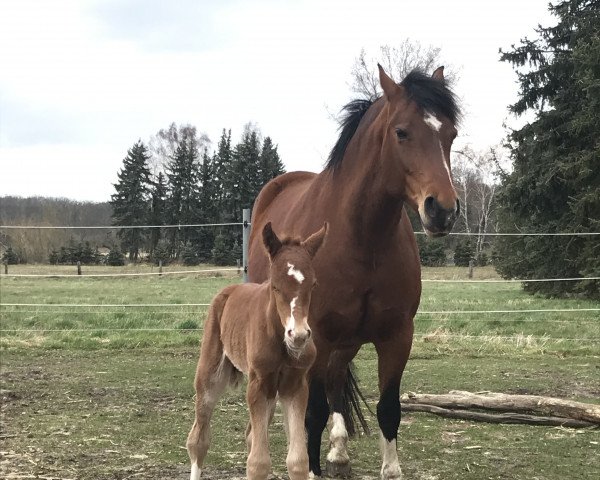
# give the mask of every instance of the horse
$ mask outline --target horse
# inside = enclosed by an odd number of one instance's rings
[[[239,384],[243,372],[248,375],[247,398],[250,416],[246,437],[249,453],[247,460],[247,478],[266,480],[271,467],[268,445],[268,425],[272,420],[278,394],[284,414],[284,423],[288,440],[288,452],[286,462],[290,480],[307,480],[309,471],[304,422],[308,396],[307,373],[317,354],[308,322],[310,298],[316,281],[312,260],[323,244],[328,228],[327,223],[318,231],[304,240],[290,237],[279,239],[268,222],[262,229],[263,247],[268,251],[270,279],[260,284],[252,283],[232,285],[221,290],[212,301],[205,324],[195,379],[195,420],[187,440],[187,448],[191,463],[190,480],[199,480],[204,459],[210,444],[210,419],[217,402],[227,386]]]
[[[354,100],[346,105],[338,137],[322,173],[291,172],[275,178],[262,188],[253,206],[248,267],[250,281],[264,281],[269,267],[260,254],[257,234],[268,219],[277,227],[298,236],[310,231],[326,220],[329,224],[328,241],[315,260],[315,271],[320,283],[313,293],[309,318],[318,355],[309,373],[309,399],[306,416],[310,473],[316,477],[322,474],[320,459],[321,437],[331,413],[330,450],[327,455],[327,470],[330,475],[350,473],[347,446],[348,432],[353,433],[356,416],[364,424],[360,411],[360,393],[350,367],[353,359],[363,344],[374,343],[378,358],[379,401],[376,408],[382,457],[381,478],[386,479],[402,478],[397,449],[397,439],[401,416],[399,394],[401,380],[411,349],[414,329],[413,320],[419,306],[421,291],[420,262],[413,228],[405,210],[406,205],[417,212],[428,236],[442,236],[450,231],[459,213],[459,201],[451,178],[450,149],[456,135],[460,112],[456,96],[445,82],[442,66],[430,76],[414,70],[398,85],[378,65],[382,96],[372,100]]]

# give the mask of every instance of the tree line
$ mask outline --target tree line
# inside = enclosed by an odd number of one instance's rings
[[[238,144],[232,145],[231,130],[223,130],[215,151],[210,152],[208,138],[189,125],[179,126],[173,124],[166,130],[162,130],[146,145],[140,140],[131,147],[123,161],[111,200],[113,224],[140,228],[120,228],[117,234],[123,251],[131,261],[140,260],[143,254],[152,261],[178,260],[190,265],[202,262],[211,262],[221,265],[234,263],[241,258],[241,228],[236,226],[163,228],[142,228],[146,226],[232,223],[240,222],[243,208],[251,208],[255,198],[264,184],[285,171],[276,146],[268,135],[263,139],[258,129],[249,123],[245,128]]]

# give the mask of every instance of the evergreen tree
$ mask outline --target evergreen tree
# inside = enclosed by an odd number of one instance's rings
[[[470,239],[464,240],[466,241],[461,241],[456,245],[454,253],[454,264],[457,266],[469,266],[469,261],[474,260],[475,254],[475,248],[473,244]]]
[[[559,18],[556,26],[536,29],[540,37],[534,40],[524,39],[520,45],[502,53],[501,59],[510,63],[517,69],[520,85],[519,100],[509,108],[518,115],[534,110],[535,118],[520,129],[512,131],[509,137],[514,170],[504,177],[499,199],[500,207],[498,219],[502,230],[551,233],[570,232],[600,232],[600,226],[600,34],[600,0],[566,0],[550,6],[550,11]],[[498,258],[494,260],[503,277],[530,278],[555,278],[589,276],[600,276],[600,239],[596,236],[547,237],[513,237],[501,239],[496,247]],[[600,297],[600,281],[578,282],[525,282],[526,291],[555,295],[577,292],[593,297]]]
[[[113,210],[113,225],[146,225],[148,220],[149,202],[150,172],[148,166],[149,156],[145,145],[139,140],[129,151],[123,162],[123,167],[118,174],[118,182],[114,185],[116,193],[111,196],[111,203]],[[119,229],[118,235],[123,249],[128,252],[130,260],[137,260],[146,235],[145,229],[135,228]]]
[[[164,176],[160,171],[152,185],[151,194],[151,203],[149,215],[149,221],[151,225],[165,225],[167,188]],[[149,252],[150,257],[153,257],[155,249],[162,236],[161,228],[152,228],[149,237],[150,237]]]
[[[417,244],[419,248],[419,252],[421,263],[424,266],[436,267],[445,266],[446,262],[445,239],[436,239],[427,237],[423,235],[417,235]]]
[[[274,146],[271,138],[267,136],[263,142],[261,153],[259,159],[259,168],[261,188],[272,179],[284,173],[285,173],[285,168],[281,160],[277,151],[277,146]]]
[[[232,169],[233,163],[233,155],[231,143],[231,130],[226,131],[224,128],[212,161],[213,169],[213,174],[212,181],[215,194],[215,206],[217,213],[217,223],[224,222],[224,215],[231,193],[226,188],[226,183],[228,180],[228,172]]]
[[[200,217],[199,159],[196,140],[192,137],[183,139],[179,142],[174,156],[166,167],[168,182],[167,218],[168,224],[188,224],[199,223]],[[176,258],[180,256],[181,250],[190,236],[190,228],[170,229],[171,248],[175,252]]]

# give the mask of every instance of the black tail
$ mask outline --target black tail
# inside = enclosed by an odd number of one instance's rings
[[[355,375],[354,363],[349,363],[346,378],[344,386],[342,404],[342,409],[341,413],[343,417],[348,434],[351,436],[357,435],[357,423],[359,423],[363,431],[367,436],[371,433],[361,407],[361,401],[372,415],[375,415],[367,403],[363,394],[360,390]]]

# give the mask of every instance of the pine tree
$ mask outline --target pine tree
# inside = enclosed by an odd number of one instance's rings
[[[263,142],[261,153],[259,159],[259,164],[260,166],[259,171],[261,176],[260,180],[261,188],[270,180],[284,173],[285,173],[285,168],[281,160],[277,151],[277,146],[273,145],[272,139],[267,136]]]
[[[148,220],[149,202],[150,174],[148,162],[149,157],[146,146],[139,140],[129,151],[123,162],[123,167],[118,174],[118,182],[114,185],[116,193],[111,196],[111,203],[113,210],[112,216],[114,225],[146,225]],[[118,233],[123,249],[128,252],[130,260],[137,260],[146,235],[145,229],[135,228],[133,229],[120,229]]]
[[[151,203],[149,215],[149,223],[152,225],[164,225],[166,216],[166,206],[167,188],[164,176],[162,172],[159,172],[154,182],[153,180],[151,191]],[[150,257],[153,257],[155,249],[162,236],[161,228],[152,228],[149,237],[150,237],[149,252]]]
[[[199,180],[199,157],[196,142],[193,137],[183,139],[179,142],[174,156],[166,167],[169,193],[166,210],[168,223],[181,225],[197,223],[200,219],[200,210],[199,201],[200,197]],[[182,249],[190,236],[190,228],[170,229],[171,247],[177,257],[179,257]]]
[[[233,164],[233,154],[231,144],[231,130],[226,131],[224,128],[212,161],[213,167],[213,186],[215,193],[215,206],[218,213],[217,222],[225,222],[225,215],[226,207],[230,200],[228,196],[232,193],[226,189],[226,183],[229,179],[228,172],[231,171]]]
[[[513,130],[509,137],[514,170],[504,177],[499,199],[499,219],[501,230],[551,233],[574,232],[600,232],[600,226],[600,53],[600,0],[566,0],[550,6],[550,11],[559,18],[556,26],[537,29],[538,40],[525,40],[508,52],[502,52],[501,60],[511,63],[517,70],[520,83],[520,99],[509,109],[519,115],[534,110],[535,119],[518,130]],[[530,278],[562,278],[600,275],[600,239],[596,236],[545,237],[513,237],[501,239],[496,247],[499,257],[495,262],[503,277]],[[593,297],[600,297],[600,281],[578,282],[525,282],[526,291],[555,295],[577,292]]]

